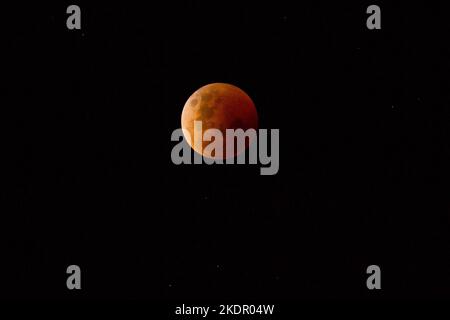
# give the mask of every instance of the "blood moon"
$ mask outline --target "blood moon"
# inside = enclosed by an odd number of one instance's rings
[[[245,131],[248,129],[257,129],[258,125],[258,115],[254,104],[251,98],[242,90],[234,85],[223,83],[214,83],[203,86],[193,93],[186,102],[183,109],[181,119],[181,125],[187,141],[194,150],[205,157],[216,159],[217,158],[226,158],[226,129],[241,129]],[[210,154],[212,152],[204,149],[212,141],[205,141],[202,139],[202,143],[194,143],[194,141],[203,137],[204,132],[209,129],[217,129],[221,131],[223,138],[223,155]],[[233,155],[236,156],[243,152],[253,141],[246,142],[245,148],[237,149],[235,140],[235,149]],[[194,133],[194,121],[201,121],[201,136],[198,131]],[[190,135],[185,135],[187,131]]]

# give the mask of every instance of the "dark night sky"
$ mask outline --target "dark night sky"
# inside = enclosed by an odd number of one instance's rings
[[[450,293],[449,144],[450,138],[448,18],[442,5],[407,4],[376,1],[382,8],[382,30],[370,31],[365,27],[369,2],[355,3],[308,1],[295,5],[287,1],[246,3],[230,1],[195,1],[153,3],[96,5],[81,3],[82,31],[68,31],[65,25],[67,4],[11,7],[7,11],[4,45],[7,83],[0,116],[2,135],[2,175],[1,209],[2,297],[82,299],[113,298],[137,298],[166,300],[201,299],[277,299],[344,298],[371,299],[448,297]],[[229,82],[245,90],[256,104],[262,128],[280,128],[280,172],[274,176],[259,176],[259,166],[174,166],[170,159],[172,131],[180,126],[181,110],[189,95],[201,86],[213,82]],[[70,293],[65,287],[67,265],[79,264],[83,271],[83,291]],[[382,291],[367,291],[365,268],[374,263],[382,269]]]

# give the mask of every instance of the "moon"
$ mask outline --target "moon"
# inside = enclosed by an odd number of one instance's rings
[[[181,117],[181,126],[184,132],[186,131],[190,134],[185,136],[186,140],[193,150],[205,157],[216,159],[217,158],[226,158],[225,137],[226,129],[243,129],[244,131],[252,128],[256,130],[258,126],[258,115],[254,104],[251,98],[242,90],[234,85],[223,83],[213,83],[204,86],[195,91],[186,102],[183,109]],[[220,130],[224,138],[223,155],[217,156],[209,151],[203,150],[211,141],[204,141],[202,146],[194,144],[194,121],[202,121],[202,138],[205,131],[209,129],[216,129]],[[237,156],[244,151],[253,141],[249,141],[240,151],[236,147],[234,151],[234,156]]]

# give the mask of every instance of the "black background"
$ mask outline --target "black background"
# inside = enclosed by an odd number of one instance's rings
[[[66,28],[66,7],[71,3],[5,6],[3,12],[5,79],[0,118],[2,131],[1,208],[1,296],[8,298],[108,299],[131,298],[177,301],[217,299],[338,299],[447,298],[450,292],[449,179],[449,25],[444,6],[383,1],[354,3],[312,1],[294,2],[166,1],[159,4],[99,4],[81,3],[83,29],[71,31]],[[189,96],[202,85],[214,82],[228,82],[240,87],[252,97],[259,114],[261,128],[280,129],[280,172],[274,176],[259,176],[259,166],[173,165],[170,158],[172,131],[180,126],[181,109]],[[82,268],[82,291],[66,290],[66,268],[73,263]],[[373,263],[382,269],[382,291],[366,290],[366,268]],[[371,4],[381,5],[382,30],[366,29],[366,7]]]

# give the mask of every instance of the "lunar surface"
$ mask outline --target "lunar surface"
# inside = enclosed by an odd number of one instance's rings
[[[243,129],[244,131],[250,128],[257,129],[258,125],[258,115],[254,104],[250,97],[241,89],[233,85],[222,83],[213,83],[202,87],[193,93],[189,98],[185,104],[182,112],[181,121],[182,129],[188,131],[189,135],[185,135],[185,137],[191,147],[197,152],[205,157],[212,158],[226,158],[226,150],[225,141],[226,129]],[[194,143],[194,121],[202,121],[202,136],[207,129],[217,129],[221,131],[223,136],[223,155],[211,154],[210,150],[203,150],[212,141],[203,141],[202,145]],[[232,156],[236,156],[243,152],[253,141],[249,141],[242,150],[235,149]],[[199,138],[197,131],[195,139]]]

